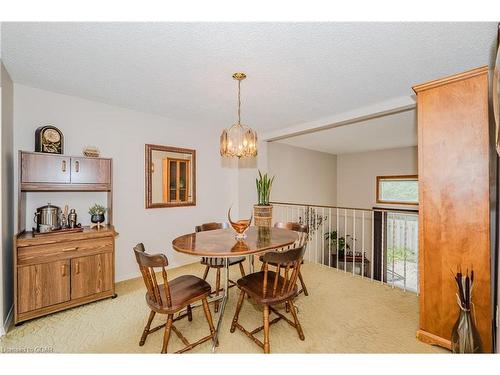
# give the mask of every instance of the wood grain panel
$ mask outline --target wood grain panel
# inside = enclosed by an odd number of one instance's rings
[[[41,236],[34,237],[31,231],[21,233],[16,237],[18,247],[23,247],[41,245],[53,244],[70,241],[75,241],[107,237],[113,237],[117,235],[116,231],[112,225],[108,225],[99,229],[92,229],[88,226],[84,226],[83,231],[74,233],[66,233],[48,234]]]
[[[111,160],[99,158],[71,157],[71,183],[94,184],[111,184]]]
[[[44,192],[67,191],[79,192],[90,191],[97,191],[108,192],[110,195],[111,188],[110,184],[80,184],[58,183],[22,183],[20,186],[21,190],[25,192],[30,191],[37,192],[46,191]]]
[[[70,183],[70,159],[69,157],[50,154],[32,153],[22,153],[21,174],[21,183]]]
[[[50,263],[33,265],[31,266],[19,267],[17,272],[18,282],[18,302],[18,312],[23,313],[64,302],[70,300],[70,262],[66,260]]]
[[[113,237],[106,237],[104,238],[100,238],[76,241],[70,241],[57,243],[19,248],[18,255],[18,265],[24,265],[32,263],[44,263],[56,260],[92,255],[98,253],[113,251]]]
[[[416,87],[418,98],[419,209],[420,325],[419,337],[438,345],[447,346],[451,337],[451,331],[459,312],[455,294],[456,288],[453,276],[458,269],[474,269],[476,278],[473,295],[478,328],[486,351],[491,351],[492,343],[491,323],[492,319],[490,260],[490,200],[488,92],[488,69],[484,68]]]
[[[17,323],[60,311],[88,303],[112,297],[114,293],[113,289],[102,293],[101,293],[77,299],[73,299],[62,303],[56,304],[35,310],[30,311],[23,313],[19,313],[16,317],[16,323]]]
[[[76,299],[110,290],[112,289],[113,283],[112,273],[113,261],[113,257],[112,253],[105,253],[101,254],[71,259],[71,298]]]

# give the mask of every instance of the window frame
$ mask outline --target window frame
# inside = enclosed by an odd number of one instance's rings
[[[398,201],[391,201],[380,199],[380,184],[381,180],[416,180],[418,184],[418,175],[397,175],[393,176],[376,176],[376,203],[379,204],[403,205],[414,206],[418,206],[420,202]]]

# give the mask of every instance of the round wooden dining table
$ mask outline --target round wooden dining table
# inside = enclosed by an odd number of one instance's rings
[[[216,327],[216,332],[212,349],[214,352],[217,345],[218,336],[228,297],[229,281],[229,258],[234,257],[248,256],[250,273],[254,272],[254,255],[260,254],[288,246],[294,243],[298,238],[297,233],[288,229],[263,227],[258,227],[252,226],[247,229],[246,233],[246,238],[242,240],[236,240],[235,236],[236,232],[232,229],[222,229],[186,234],[176,238],[172,241],[172,245],[175,251],[199,257],[214,257],[223,258],[224,262],[224,288],[222,296],[210,298],[210,303],[218,300],[222,300]]]

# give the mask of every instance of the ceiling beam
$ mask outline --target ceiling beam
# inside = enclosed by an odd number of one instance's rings
[[[298,124],[265,133],[261,137],[262,140],[271,142],[301,135],[338,127],[372,119],[415,109],[416,103],[414,96],[405,96],[403,97],[393,98],[389,100],[328,117],[305,123]]]

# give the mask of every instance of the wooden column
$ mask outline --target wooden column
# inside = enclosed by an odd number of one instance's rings
[[[475,280],[472,296],[478,328],[485,352],[492,352],[491,250],[490,231],[490,141],[488,107],[488,67],[483,67],[413,87],[417,95],[418,108],[418,156],[419,178],[419,262],[420,284],[420,326],[416,336],[422,341],[450,348],[451,331],[459,313],[456,296],[456,286],[453,275],[460,267],[463,272],[474,268]]]

